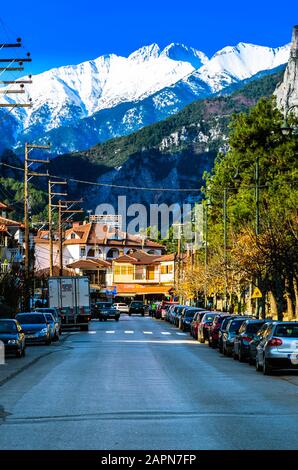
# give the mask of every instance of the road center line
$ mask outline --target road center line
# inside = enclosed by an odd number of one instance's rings
[[[135,331],[127,330],[126,329],[125,334],[133,334],[134,332]]]
[[[171,333],[169,332],[161,332],[162,335],[171,335]]]
[[[153,332],[149,331],[143,331],[144,334],[153,334]]]

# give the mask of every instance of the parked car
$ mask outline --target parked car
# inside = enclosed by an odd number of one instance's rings
[[[185,308],[189,308],[184,305],[180,306],[178,306],[174,319],[174,324],[176,327],[180,327],[179,326],[180,319],[185,309]]]
[[[165,318],[166,321],[170,322],[170,320],[172,313],[174,309],[177,304],[171,304],[167,310]]]
[[[52,314],[55,320],[55,321],[58,325],[58,330],[60,336],[62,333],[62,328],[61,317],[58,309],[54,307],[48,307],[44,308],[44,307],[42,308],[35,308],[34,311],[35,312],[49,313]]]
[[[218,313],[214,318],[211,327],[210,326],[208,341],[209,347],[216,348],[218,344],[219,333],[220,327],[225,318],[229,315],[224,313]]]
[[[209,336],[209,331],[210,329],[215,316],[218,314],[214,312],[209,312],[204,314],[200,323],[198,326],[198,337],[197,337],[200,342],[200,343],[204,343],[208,340]]]
[[[227,315],[223,320],[221,325],[219,329],[218,336],[218,348],[220,353],[224,352],[223,351],[223,335],[225,331],[230,319],[233,318],[237,318],[237,316],[235,315]]]
[[[174,306],[171,310],[169,318],[169,320],[171,324],[175,324],[175,319],[178,311],[181,306],[182,308],[182,306],[178,304],[179,305]]]
[[[198,313],[198,310],[194,307],[188,307],[190,308],[185,308],[181,316],[180,321],[180,329],[185,332],[186,331],[190,331],[190,329],[191,323],[196,313]]]
[[[233,354],[234,359],[239,359],[240,362],[243,362],[248,359],[249,355],[249,351],[250,343],[256,335],[261,327],[265,324],[265,320],[251,319],[253,320],[245,320],[242,324],[238,332],[235,337],[234,341],[234,345]]]
[[[58,341],[59,339],[59,325],[51,313],[44,313],[45,316],[50,326],[51,337],[52,341]]]
[[[25,334],[26,343],[32,342],[33,343],[43,343],[50,346],[52,340],[51,337],[51,332],[50,325],[46,319],[45,314],[41,313],[33,312],[27,313],[20,313],[16,315],[16,319],[20,324]]]
[[[190,330],[190,332],[193,337],[193,338],[198,339],[198,328],[204,315],[205,315],[206,311],[199,311],[199,312],[195,314],[191,323]]]
[[[129,310],[129,316],[131,316],[133,314],[141,314],[143,317],[145,314],[145,310],[144,305],[142,301],[133,301],[130,303]]]
[[[0,319],[0,339],[4,344],[5,354],[13,354],[19,358],[25,356],[26,343],[24,331],[18,321],[11,319]]]
[[[222,340],[222,346],[223,354],[227,356],[231,356],[234,348],[234,343],[235,337],[238,333],[241,326],[246,319],[245,317],[234,317],[229,320],[223,333]]]
[[[98,317],[99,321],[106,321],[109,319],[114,319],[115,321],[119,321],[120,315],[120,314],[119,310],[116,309],[114,305],[110,303],[104,308],[101,308],[100,312],[98,313]]]
[[[111,302],[105,301],[98,301],[93,304],[91,308],[92,317],[96,319],[99,319],[102,309],[103,310],[111,308],[112,304]]]
[[[266,335],[266,331],[269,325],[269,324],[273,323],[273,320],[267,320],[264,324],[253,337],[249,344],[249,348],[248,361],[250,365],[254,365],[256,361],[256,357],[257,347],[262,339]]]
[[[129,306],[125,303],[115,303],[113,304],[114,306],[119,312],[124,313],[128,313],[129,311]]]
[[[256,362],[256,371],[263,370],[264,375],[270,375],[275,369],[294,369],[298,370],[298,322],[275,322],[268,325],[265,336],[261,340],[257,347]]]

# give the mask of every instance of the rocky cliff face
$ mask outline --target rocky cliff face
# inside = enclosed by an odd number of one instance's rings
[[[289,112],[298,115],[298,25],[294,27],[289,61],[286,69],[282,83],[278,87],[275,93],[277,101],[277,104],[284,112],[286,116]]]

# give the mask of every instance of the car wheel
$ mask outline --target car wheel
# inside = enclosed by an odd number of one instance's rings
[[[238,356],[235,352],[234,350],[232,354],[234,360],[237,360],[238,358]]]
[[[23,355],[22,350],[18,350],[16,353],[16,358],[21,358]]]
[[[24,347],[22,351],[22,356],[25,357],[26,353],[26,348]]]
[[[240,347],[239,352],[238,358],[241,363],[244,363],[245,361],[245,359],[241,352],[241,348]]]
[[[225,347],[223,347],[223,355],[226,356],[227,356],[227,352]]]
[[[253,366],[255,362],[254,361],[251,356],[250,358],[249,356],[248,364],[251,366]]]
[[[268,360],[265,358],[264,357],[263,370],[263,374],[266,375],[272,375],[272,367],[268,364]]]
[[[50,337],[45,341],[45,344],[49,346],[50,344],[51,346],[52,341]]]
[[[256,356],[255,368],[256,366],[256,371],[259,372],[263,369],[262,368],[259,363],[258,359]]]
[[[208,345],[211,349],[212,347],[212,343],[209,338],[208,343]]]
[[[114,319],[117,321],[118,322],[119,321],[119,317]]]

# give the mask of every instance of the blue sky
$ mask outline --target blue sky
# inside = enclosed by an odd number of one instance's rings
[[[143,45],[155,42],[162,46],[175,42],[181,42],[203,51],[209,56],[226,45],[233,45],[241,41],[276,47],[290,41],[292,27],[298,20],[294,14],[297,9],[297,1],[291,0],[281,2],[264,0],[237,1],[199,0],[138,0],[79,0],[14,0],[13,5],[9,2],[2,2],[0,14],[5,26],[0,26],[0,42],[8,37],[21,36],[28,50],[32,53],[33,61],[31,70],[35,73],[58,65],[78,63],[111,52],[121,55],[126,55]]]

